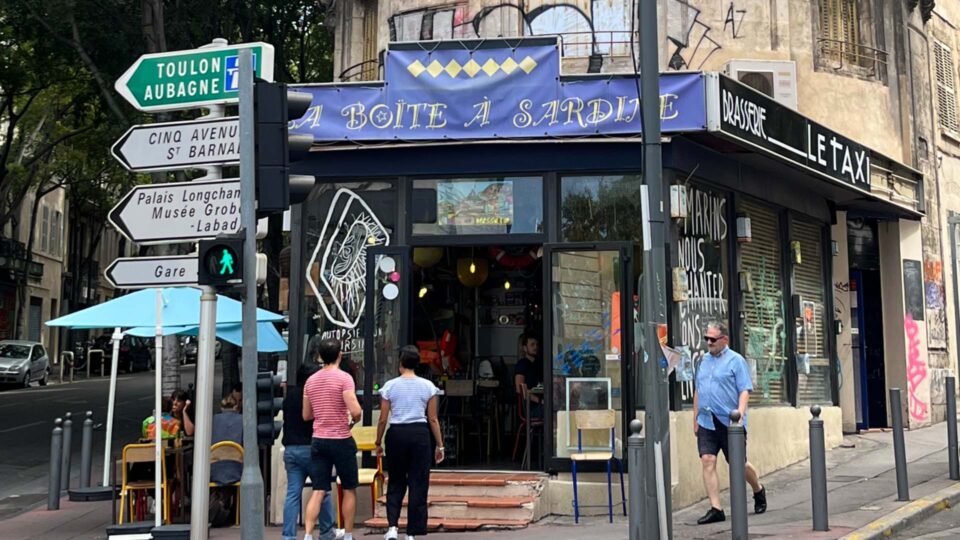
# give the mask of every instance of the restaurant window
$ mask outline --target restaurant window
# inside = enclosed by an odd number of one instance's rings
[[[936,81],[937,111],[939,124],[942,128],[954,131],[960,131],[960,120],[958,118],[956,88],[955,67],[952,51],[949,47],[940,41],[934,40],[934,52]]]
[[[692,405],[694,368],[708,350],[703,339],[707,324],[714,322],[720,322],[729,325],[728,299],[729,281],[728,263],[729,259],[728,237],[733,231],[727,221],[728,201],[725,194],[694,185],[678,186],[687,205],[687,214],[685,218],[675,221],[674,235],[678,266],[686,278],[688,289],[686,299],[675,303],[673,326],[679,331],[674,336],[674,346],[681,354],[681,363],[676,370],[681,402]]]
[[[304,257],[306,261],[302,271],[306,278],[303,288],[304,299],[302,305],[303,334],[301,338],[304,360],[308,357],[311,344],[326,337],[341,340],[344,355],[341,367],[352,375],[358,390],[364,389],[364,317],[366,305],[366,252],[369,247],[392,245],[396,228],[396,191],[393,182],[375,181],[345,184],[320,184],[303,205]]]
[[[795,321],[797,349],[795,355],[798,375],[797,404],[832,402],[830,363],[827,340],[824,266],[823,253],[823,227],[816,223],[795,219],[792,223],[792,236],[790,244],[793,273],[793,293],[799,297],[799,312]]]
[[[413,184],[413,234],[417,235],[538,234],[543,232],[543,183],[541,177],[506,177],[502,178],[441,179],[415,180]]]
[[[613,241],[632,241],[640,244],[642,237],[642,213],[640,192],[641,180],[640,175],[607,175],[603,176],[571,176],[561,178],[560,224],[562,241],[570,242]]]
[[[754,389],[750,397],[751,405],[789,403],[786,384],[787,332],[782,278],[780,220],[778,213],[774,210],[748,200],[741,200],[737,210],[738,219],[749,219],[750,241],[740,243],[739,276],[741,287],[743,354],[749,365]]]

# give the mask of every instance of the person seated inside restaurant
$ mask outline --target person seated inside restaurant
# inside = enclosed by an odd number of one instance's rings
[[[242,446],[243,434],[242,416],[239,409],[239,405],[231,394],[221,400],[221,412],[213,416],[212,423],[212,433],[211,444],[226,441],[232,441]],[[210,472],[211,482],[223,485],[231,484],[239,481],[242,474],[242,462],[220,461],[212,464]]]
[[[515,387],[517,394],[530,400],[530,414],[532,418],[543,418],[543,411],[542,396],[528,391],[542,384],[543,365],[539,355],[539,342],[536,336],[529,334],[524,334],[521,338],[521,356],[515,367]]]

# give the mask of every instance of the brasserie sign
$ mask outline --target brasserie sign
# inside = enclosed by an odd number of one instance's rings
[[[823,174],[834,180],[866,191],[870,190],[870,150],[863,146],[809,119],[755,90],[720,74],[717,81],[719,98],[718,122],[708,121],[710,128],[759,148],[765,151]]]

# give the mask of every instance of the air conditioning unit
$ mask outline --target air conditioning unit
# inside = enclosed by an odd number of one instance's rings
[[[797,87],[796,64],[792,61],[733,60],[727,63],[724,70],[725,74],[769,96],[778,102],[795,110],[797,109]]]

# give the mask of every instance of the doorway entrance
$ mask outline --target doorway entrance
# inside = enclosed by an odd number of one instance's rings
[[[887,427],[886,385],[883,334],[883,314],[877,224],[875,220],[851,217],[848,221],[848,250],[850,263],[849,294],[848,304],[850,312],[852,352],[854,379],[857,429],[865,429]]]

